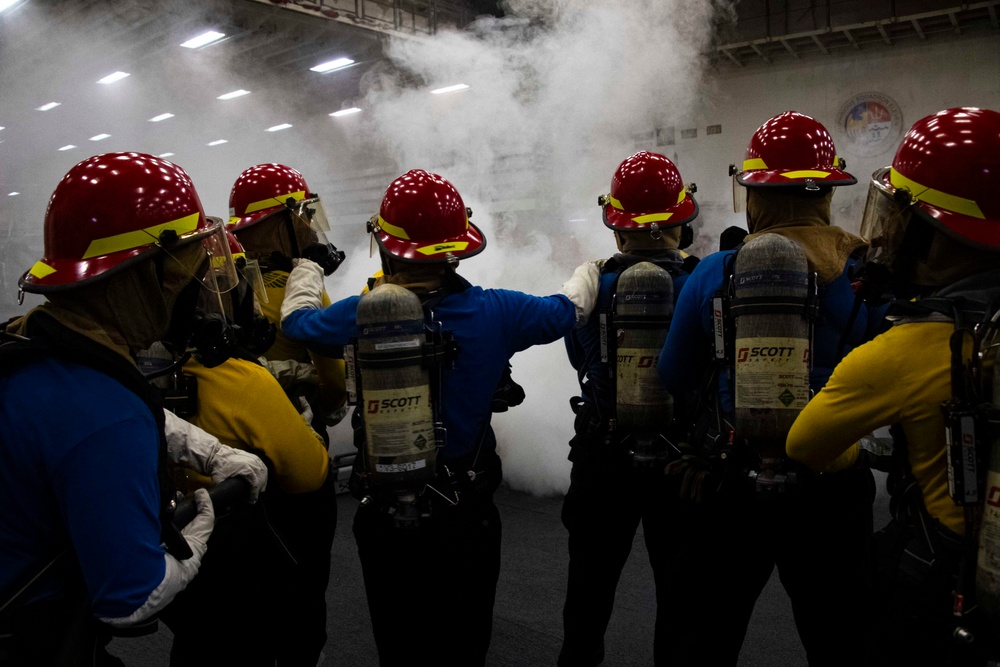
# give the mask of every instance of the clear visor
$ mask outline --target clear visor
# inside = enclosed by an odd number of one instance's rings
[[[321,237],[331,230],[325,210],[318,195],[316,198],[303,200],[296,202],[293,210],[296,215],[307,222],[308,226],[318,233]]]
[[[269,301],[263,280],[261,269],[258,260],[247,260],[239,270],[241,282],[245,282],[248,287],[252,289],[257,302],[264,303],[268,303]]]
[[[206,253],[208,260],[203,271],[195,276],[209,291],[219,294],[229,292],[238,285],[239,277],[230,249],[223,222],[216,219],[211,233],[201,239],[201,244]],[[167,254],[172,256],[170,250],[166,249]]]
[[[864,212],[862,218],[860,234],[869,244],[867,259],[885,266],[893,266],[904,237],[909,216],[907,210],[896,201],[894,189],[885,183],[885,177],[890,169],[886,167],[875,172],[871,179]]]
[[[737,181],[737,177],[741,172],[733,172],[731,179],[732,181],[733,203],[733,209],[735,213],[740,213],[746,211],[747,195],[747,188],[743,186]]]

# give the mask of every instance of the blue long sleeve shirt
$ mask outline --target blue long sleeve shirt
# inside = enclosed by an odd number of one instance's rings
[[[492,395],[512,355],[534,345],[549,343],[566,335],[575,326],[576,308],[564,295],[538,297],[514,291],[469,286],[465,291],[448,294],[433,306],[434,319],[453,335],[460,349],[454,366],[443,370],[441,405],[443,423],[447,430],[447,443],[437,456],[446,463],[473,453],[482,443],[484,447],[495,448],[495,439],[490,426]],[[297,310],[283,319],[282,326],[284,333],[291,338],[303,341],[323,354],[339,355],[344,345],[357,336],[356,313],[360,297],[352,296],[337,302],[322,310]]]
[[[663,383],[675,397],[697,391],[714,359],[713,295],[724,285],[726,262],[736,251],[729,250],[712,254],[702,260],[688,279],[685,287],[676,304],[672,324],[663,350],[659,357],[657,369]],[[819,288],[820,313],[814,329],[813,362],[810,374],[810,388],[817,393],[826,383],[839,360],[857,346],[874,337],[884,316],[884,310],[861,306],[851,322],[851,313],[855,306],[855,297],[850,285],[849,272],[856,260],[848,259],[841,276]],[[734,413],[732,381],[723,374],[719,389],[723,413],[730,416]]]

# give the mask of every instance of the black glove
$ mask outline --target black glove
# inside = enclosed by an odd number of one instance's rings
[[[338,268],[344,260],[346,256],[344,252],[339,250],[331,244],[313,243],[304,248],[302,252],[302,257],[315,262],[323,269],[324,275],[329,276]]]
[[[491,406],[492,412],[505,412],[511,407],[517,406],[522,403],[525,397],[525,393],[522,387],[512,379],[511,372],[511,367],[508,365],[495,390],[492,400]]]

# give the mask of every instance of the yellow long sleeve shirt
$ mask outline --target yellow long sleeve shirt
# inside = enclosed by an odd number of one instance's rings
[[[963,511],[949,498],[944,421],[940,405],[951,397],[949,339],[955,328],[951,322],[918,322],[898,325],[854,350],[840,362],[825,386],[804,408],[788,434],[786,449],[788,456],[816,470],[823,470],[862,436],[878,428],[899,423],[906,435],[909,461],[929,513],[952,531],[964,535]]]
[[[278,484],[289,493],[302,493],[318,490],[326,479],[330,459],[322,440],[304,421],[270,372],[253,362],[233,358],[209,370],[193,359],[185,364],[184,371],[196,376],[198,385],[198,413],[190,421],[229,446],[262,453],[271,461]]]

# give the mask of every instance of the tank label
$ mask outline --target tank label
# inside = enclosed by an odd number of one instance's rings
[[[992,469],[988,472],[986,487],[987,491],[980,527],[978,563],[976,574],[976,582],[981,604],[992,612],[996,612],[1000,603],[1000,471]],[[995,466],[997,457],[995,453],[992,458]],[[999,446],[994,444],[994,448]]]
[[[374,457],[411,456],[425,453],[435,447],[433,420],[430,402],[430,388],[426,385],[422,386],[385,390],[365,389],[363,394],[364,402],[364,420],[369,454]]]
[[[617,351],[616,381],[617,401],[620,405],[661,405],[671,399],[661,384],[656,369],[659,349],[620,347]]]
[[[809,343],[806,339],[775,337],[737,338],[735,354],[735,408],[791,410],[801,410],[809,400]]]

